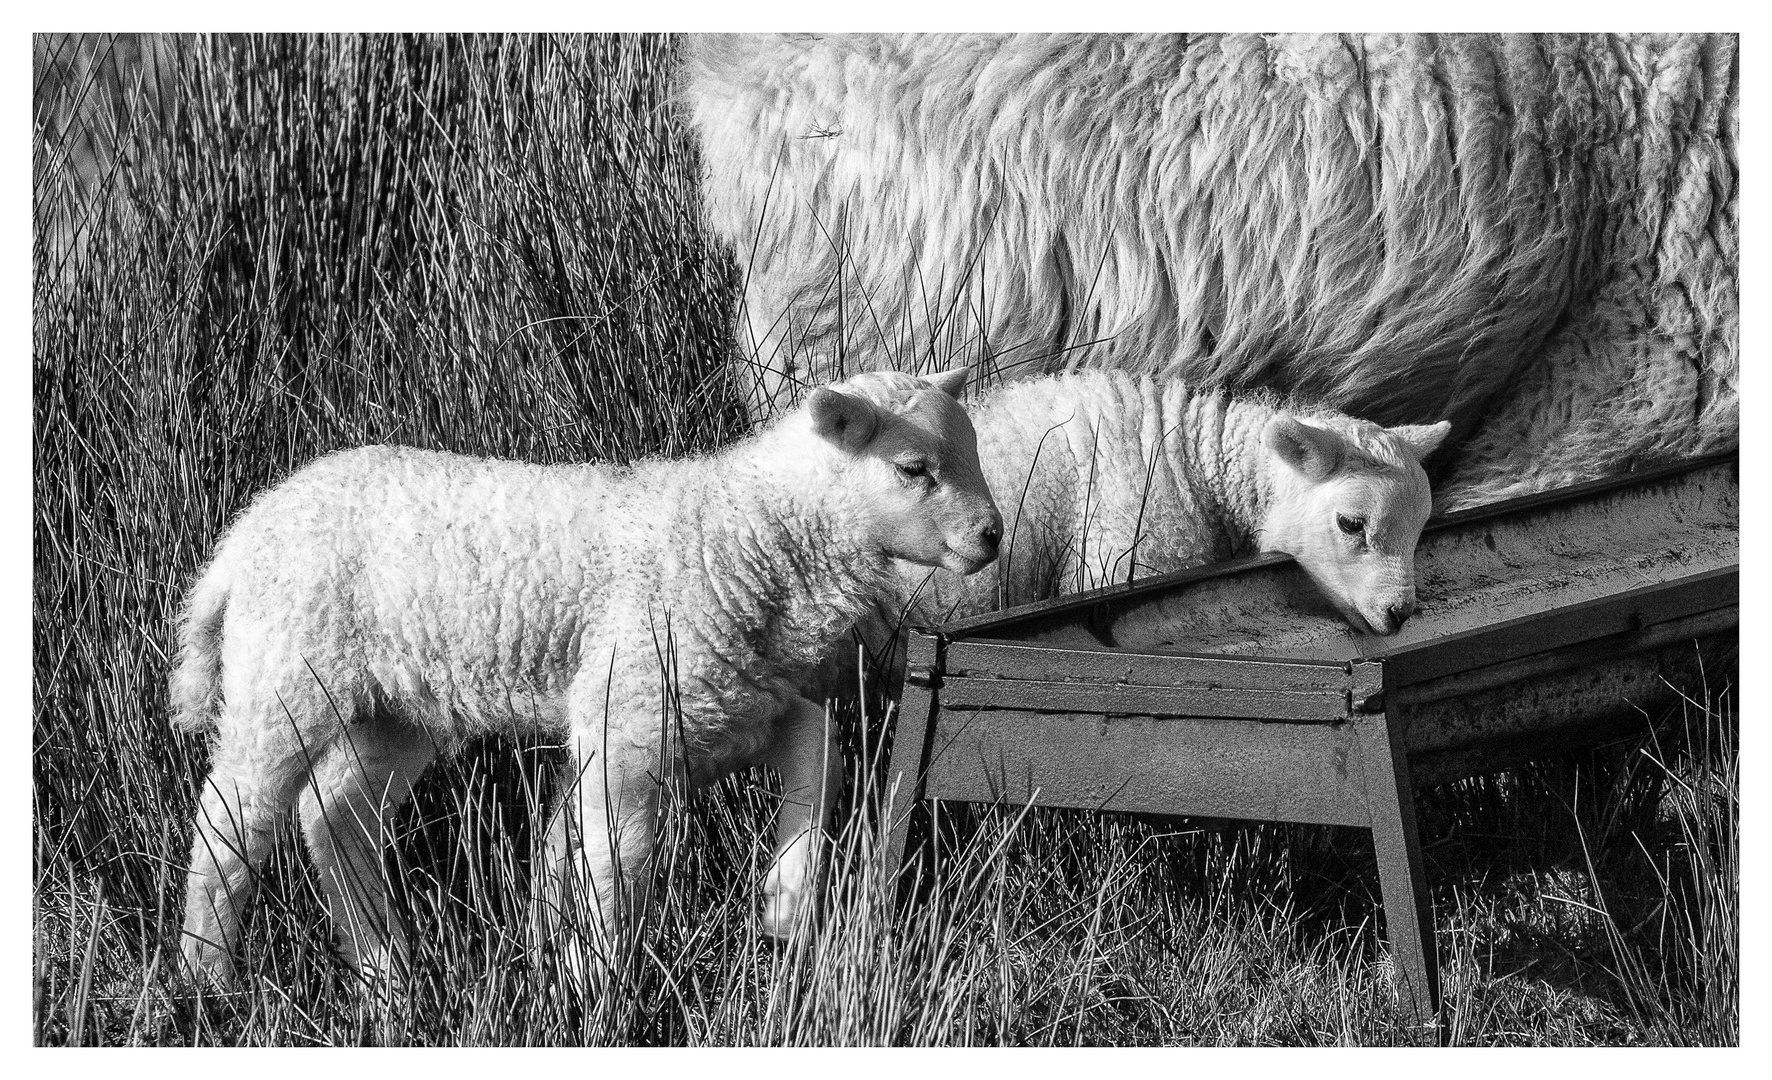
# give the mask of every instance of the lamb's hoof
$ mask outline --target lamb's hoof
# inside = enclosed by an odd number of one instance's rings
[[[180,952],[182,961],[178,966],[178,974],[185,987],[192,992],[225,994],[237,989],[238,979],[232,959],[227,952],[200,940],[188,938]]]
[[[371,993],[382,994],[401,989],[406,981],[406,967],[401,960],[384,954],[353,959],[347,957],[347,966],[362,987]]]
[[[803,895],[797,890],[782,889],[765,895],[761,925],[762,933],[779,944],[785,944],[799,932],[802,923]]]

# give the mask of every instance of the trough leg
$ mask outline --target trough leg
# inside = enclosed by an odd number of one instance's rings
[[[937,639],[913,631],[907,649],[907,675],[900,700],[882,803],[888,829],[885,869],[888,878],[897,874],[903,865],[910,844],[914,818],[920,808],[934,723],[936,673],[938,669]]]
[[[1440,996],[1432,911],[1426,883],[1414,811],[1414,795],[1399,720],[1393,713],[1361,717],[1363,757],[1366,763],[1367,800],[1378,865],[1387,936],[1399,967],[1405,1002],[1424,1023],[1438,1024]]]

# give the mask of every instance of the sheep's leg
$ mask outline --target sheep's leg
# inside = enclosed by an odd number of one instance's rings
[[[540,930],[552,934],[564,923],[575,922],[606,947],[620,924],[645,908],[648,902],[648,860],[655,845],[662,787],[655,750],[623,740],[604,740],[600,732],[580,734],[575,742],[573,773],[567,778],[572,782],[550,824],[542,882],[538,883],[536,910]],[[573,966],[583,971],[577,957],[570,957]]]
[[[231,952],[238,945],[242,912],[251,895],[260,866],[269,852],[277,829],[292,807],[307,765],[295,734],[266,733],[264,725],[224,714],[213,749],[210,773],[204,787],[196,817],[188,877],[181,949],[187,969],[195,976],[222,987],[232,986],[236,977]]]
[[[549,799],[544,845],[532,869],[531,886],[531,919],[533,940],[538,943],[556,939],[563,926],[563,914],[570,905],[569,888],[575,876],[579,833],[577,803],[579,762],[576,755],[569,753],[564,761],[554,769],[554,789]]]
[[[317,762],[299,800],[303,834],[322,882],[324,899],[343,956],[354,969],[371,977],[391,970],[405,955],[405,939],[390,912],[382,857],[387,816],[410,797],[412,787],[435,757],[435,746],[428,733],[419,727],[382,722],[349,726],[344,737]]]
[[[643,910],[647,901],[647,864],[656,840],[662,781],[654,755],[638,747],[625,754],[612,747],[599,759],[594,757],[579,779],[578,820],[583,842],[584,864],[604,925]]]
[[[764,885],[763,932],[779,939],[789,937],[807,909],[815,890],[819,848],[841,779],[838,750],[823,707],[796,696],[779,722],[765,761],[779,772],[782,782],[782,802],[778,818],[774,861]]]

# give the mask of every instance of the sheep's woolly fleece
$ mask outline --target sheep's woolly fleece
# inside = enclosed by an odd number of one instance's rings
[[[1385,423],[1451,420],[1462,449],[1441,466],[1440,505],[1450,508],[1627,470],[1637,463],[1728,449],[1737,443],[1737,42],[1735,36],[1413,35],[946,36],[690,37],[679,92],[702,141],[708,224],[735,245],[747,284],[740,327],[765,370],[752,406],[767,413],[802,379],[820,380],[834,365],[918,367],[972,349],[1011,376],[1094,365],[1181,378],[1201,387],[1266,387]]]

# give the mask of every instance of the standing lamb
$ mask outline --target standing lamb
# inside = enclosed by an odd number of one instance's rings
[[[1295,411],[1271,396],[1197,392],[1181,382],[1097,371],[1006,384],[972,408],[986,481],[1002,500],[1008,525],[996,572],[962,580],[905,567],[902,582],[916,597],[912,621],[935,622],[1265,550],[1290,553],[1355,630],[1394,634],[1415,609],[1413,551],[1430,510],[1430,488],[1420,461],[1447,437],[1448,423],[1390,428],[1323,409]]]
[[[701,784],[753,763],[774,764],[785,786],[774,862],[765,885],[764,930],[777,937],[790,932],[811,889],[814,850],[837,774],[823,710],[796,689],[827,647],[892,586],[894,558],[971,574],[996,558],[1002,522],[978,466],[974,430],[956,399],[965,371],[928,376],[874,373],[811,392],[802,407],[740,444],[701,459],[548,467],[378,446],[328,455],[259,497],[229,529],[188,597],[172,694],[175,723],[189,731],[215,726],[211,771],[197,817],[186,901],[184,955],[193,971],[227,984],[245,896],[278,824],[295,805],[348,961],[360,968],[382,968],[402,943],[390,922],[380,861],[383,822],[435,756],[481,734],[541,733],[568,742],[579,779],[550,827],[550,873],[587,874],[605,925],[618,901],[618,865],[632,869],[651,852],[661,778],[672,773]],[[675,656],[667,676],[659,658],[667,641]]]

